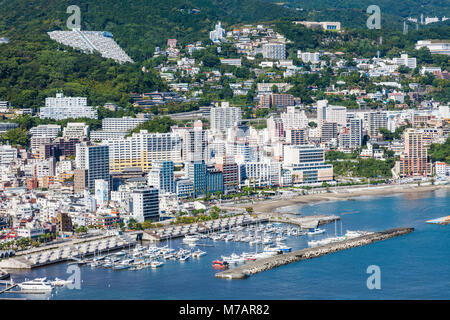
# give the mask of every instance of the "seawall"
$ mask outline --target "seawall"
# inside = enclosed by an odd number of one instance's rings
[[[312,248],[308,248],[259,260],[247,263],[241,266],[221,272],[215,274],[216,278],[233,279],[244,279],[251,275],[294,262],[318,257],[335,252],[361,246],[407,234],[413,232],[415,228],[400,227],[402,228],[389,229],[384,231],[378,232],[339,242],[329,244]]]

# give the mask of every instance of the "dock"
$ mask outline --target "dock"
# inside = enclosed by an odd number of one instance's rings
[[[114,235],[98,236],[92,238],[82,239],[77,239],[54,245],[41,247],[21,252],[17,252],[15,256],[0,261],[0,268],[9,269],[31,269],[58,263],[76,260],[98,254],[102,254],[112,252],[118,250],[134,247],[137,242],[134,238],[135,234],[126,234],[119,236]]]
[[[238,216],[224,218],[203,222],[181,225],[172,225],[165,227],[152,230],[145,230],[142,237],[143,240],[152,241],[163,241],[183,237],[187,235],[201,234],[234,228],[240,226],[244,226],[268,222],[270,220],[265,217],[254,217],[250,215],[240,215]]]
[[[0,284],[4,284],[7,286],[3,289],[0,289],[0,294],[9,292],[10,290],[14,288],[19,284],[15,283],[11,282],[13,281],[1,281]]]
[[[259,260],[247,263],[241,266],[227,270],[222,272],[216,273],[215,277],[225,279],[244,279],[251,275],[278,267],[295,262],[314,258],[335,252],[366,245],[376,242],[408,234],[414,231],[414,228],[402,227],[369,234],[343,241],[329,244],[312,248],[308,248]]]
[[[319,226],[331,223],[337,221],[341,219],[338,215],[326,215],[320,214],[322,215],[300,216],[295,214],[287,213],[276,213],[272,214],[268,218],[270,222],[283,223],[291,224],[296,225],[303,229],[317,228]]]

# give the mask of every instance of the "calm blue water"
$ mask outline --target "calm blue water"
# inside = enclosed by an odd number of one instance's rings
[[[184,264],[174,261],[167,262],[162,268],[133,271],[115,271],[108,269],[92,269],[88,266],[81,268],[82,290],[57,289],[51,296],[40,296],[39,299],[450,299],[450,226],[444,226],[425,224],[426,220],[450,214],[450,192],[441,190],[430,193],[372,198],[368,197],[347,201],[328,202],[295,207],[296,211],[304,215],[319,214],[336,214],[341,216],[343,229],[377,231],[400,226],[410,226],[416,229],[412,234],[292,264],[254,275],[245,280],[230,280],[216,279],[210,261],[233,252],[251,251],[255,248],[243,243],[208,242],[214,247],[201,247],[209,253],[199,260],[192,259]],[[66,264],[59,264],[25,273],[14,274],[13,279],[18,282],[25,278],[46,277],[50,279],[68,277]],[[366,270],[369,265],[378,265],[381,270],[381,290],[368,290],[366,284],[367,276]],[[286,243],[297,250],[306,246],[307,237],[289,238]],[[329,234],[334,234],[335,224],[325,226]],[[172,241],[172,247],[182,246],[181,240]],[[340,233],[340,222],[336,228]]]

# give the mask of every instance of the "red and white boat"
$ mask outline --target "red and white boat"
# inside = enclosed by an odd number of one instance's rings
[[[228,269],[229,265],[228,262],[224,261],[216,260],[214,260],[212,266],[214,267],[212,268],[219,269]]]

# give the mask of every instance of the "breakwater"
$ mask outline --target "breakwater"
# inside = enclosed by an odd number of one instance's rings
[[[308,248],[255,261],[247,263],[241,266],[221,272],[215,274],[216,278],[233,279],[244,279],[251,275],[284,265],[299,261],[318,257],[335,252],[361,246],[407,234],[413,232],[414,228],[401,227],[403,228],[396,228],[370,234],[351,239],[312,248]]]

